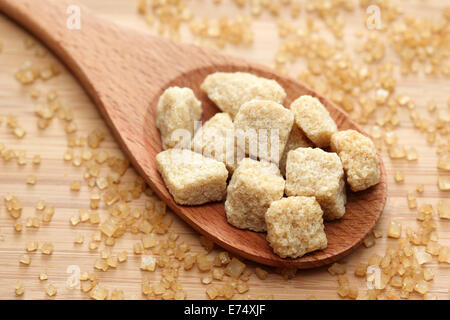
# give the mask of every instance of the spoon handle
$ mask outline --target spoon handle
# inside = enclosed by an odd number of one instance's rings
[[[0,0],[0,11],[14,20],[33,33],[43,41],[50,46],[58,46],[58,42],[65,39],[69,42],[73,42],[80,33],[70,32],[68,21],[76,21],[69,19],[70,14],[76,7],[80,9],[80,7],[66,0],[57,1],[47,0]],[[64,44],[59,44],[60,48]]]

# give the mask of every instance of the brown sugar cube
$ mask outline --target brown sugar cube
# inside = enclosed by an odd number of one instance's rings
[[[243,104],[254,99],[269,100],[279,103],[283,102],[286,96],[284,89],[274,80],[258,77],[249,73],[239,72],[233,73],[217,72],[207,76],[201,85],[201,88],[216,105],[224,112],[228,112],[233,119]]]
[[[224,200],[226,193],[226,183],[228,176],[228,171],[223,163],[203,156],[186,149],[170,149],[159,153],[156,157],[157,167],[168,189],[178,204],[187,205],[198,205],[211,202]]]
[[[231,174],[236,168],[238,163],[245,155],[243,149],[239,154],[236,148],[234,129],[234,125],[228,113],[217,113],[211,118],[203,124],[203,125],[196,133],[192,141],[192,150],[207,157],[213,158],[224,163]]]
[[[337,132],[337,128],[336,124],[330,115],[328,111],[317,98],[311,97],[313,96],[304,95],[295,100],[291,105],[291,109],[294,114],[296,123],[303,131],[306,135],[316,146],[321,148],[329,146],[331,137],[333,133]]]
[[[347,181],[353,191],[361,191],[379,183],[380,179],[380,170],[379,161],[374,143],[367,137],[354,130],[345,130],[333,134],[331,141],[331,147],[340,157],[346,175]]]
[[[326,248],[327,246],[327,239],[324,231],[323,216],[322,209],[314,197],[293,196],[272,202],[265,215],[265,219],[267,227],[267,239],[276,254],[283,258],[298,258],[309,252]]]
[[[345,214],[346,195],[345,190],[344,173],[341,161],[336,153],[329,153],[317,148],[298,148],[288,153],[286,168],[286,194],[289,196],[314,196],[322,208],[325,220],[332,220],[340,218]]]
[[[300,147],[314,147],[313,143],[309,140],[300,128],[294,123],[287,142],[282,156],[280,160],[279,169],[284,177],[286,173],[286,165],[287,155],[289,151],[296,149]]]
[[[242,105],[235,119],[235,123],[236,136],[238,148],[242,148],[252,158],[269,161],[278,164],[284,150],[286,144],[294,121],[294,116],[290,110],[275,102],[267,100],[253,100]]]
[[[160,97],[158,102],[157,109],[156,127],[160,130],[163,150],[180,146],[185,147],[189,145],[194,132],[195,122],[200,120],[202,115],[202,110],[200,101],[195,96],[192,90],[188,88],[168,87]]]
[[[261,162],[247,158],[245,158],[240,163],[238,167],[234,172],[227,190],[227,197],[225,203],[225,209],[228,222],[237,227],[243,229],[248,229],[259,232],[266,230],[265,218],[265,214],[270,205],[273,201],[281,199],[283,195],[285,183],[276,165],[268,162]]]

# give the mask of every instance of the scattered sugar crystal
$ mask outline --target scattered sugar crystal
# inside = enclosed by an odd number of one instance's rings
[[[328,268],[328,272],[332,275],[342,275],[346,273],[346,269],[345,265],[335,262]]]
[[[450,219],[450,203],[446,201],[442,200],[441,199],[438,203],[438,213],[441,219]]]
[[[141,260],[141,264],[140,269],[146,271],[155,271],[156,265],[156,259],[152,256],[142,256]]]
[[[438,162],[437,167],[442,170],[449,171],[450,171],[450,153],[444,153],[446,154],[441,154],[438,159]]]
[[[232,258],[231,262],[229,263],[225,269],[225,274],[235,279],[238,279],[241,274],[243,273],[246,267],[246,265],[238,259],[236,258]]]
[[[438,179],[438,186],[441,191],[449,191],[450,189],[450,176],[439,176]]]
[[[399,223],[395,221],[391,221],[388,228],[388,237],[394,238],[398,238],[397,239],[401,237],[402,229],[402,225]]]
[[[429,253],[425,252],[426,248],[422,246],[417,246],[413,248],[414,252],[414,255],[418,263],[421,265],[432,261],[432,257]]]

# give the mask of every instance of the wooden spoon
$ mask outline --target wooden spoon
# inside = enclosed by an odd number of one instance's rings
[[[52,49],[74,74],[92,98],[113,132],[117,140],[139,174],[143,176],[154,191],[175,213],[196,230],[229,251],[250,260],[273,266],[308,268],[322,266],[343,257],[357,247],[372,229],[383,211],[386,200],[386,174],[381,158],[381,180],[379,184],[365,191],[356,193],[348,192],[347,212],[342,219],[324,224],[329,246],[324,250],[311,253],[297,259],[283,259],[275,255],[265,239],[265,234],[239,230],[226,222],[223,203],[217,203],[199,206],[178,206],[166,188],[156,168],[155,157],[161,150],[160,134],[155,125],[156,104],[161,93],[170,86],[190,87],[202,102],[205,120],[219,111],[199,88],[202,81],[208,74],[219,71],[242,71],[277,80],[287,91],[286,106],[301,95],[309,94],[318,97],[330,112],[340,129],[355,129],[362,132],[361,128],[345,113],[328,100],[303,84],[257,64],[190,45],[182,44],[124,29],[98,18],[81,5],[81,30],[67,28],[68,8],[74,1],[57,0],[0,0],[0,10],[30,31]]]

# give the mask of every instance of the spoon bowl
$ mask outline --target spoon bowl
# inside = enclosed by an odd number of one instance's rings
[[[219,71],[230,72],[241,71],[276,80],[286,90],[287,97],[283,104],[287,106],[298,97],[307,94],[317,97],[329,111],[340,130],[351,129],[364,133],[360,127],[344,112],[331,102],[303,84],[260,65],[251,63],[239,58],[223,55],[218,52],[155,37],[122,28],[99,18],[80,5],[81,30],[74,30],[67,27],[67,8],[73,5],[74,1],[57,0],[0,0],[0,11],[19,23],[33,33],[61,59],[74,74],[93,100],[110,127],[115,137],[137,171],[170,209],[196,230],[225,249],[246,259],[272,266],[304,268],[318,267],[340,259],[356,248],[374,227],[384,209],[387,191],[385,168],[380,157],[381,180],[379,184],[364,191],[355,193],[349,190],[345,216],[339,220],[325,223],[325,230],[328,240],[328,248],[313,252],[297,259],[283,259],[273,253],[265,238],[265,234],[238,229],[227,223],[223,203],[215,203],[198,206],[180,206],[174,202],[156,168],[155,156],[162,150],[160,136],[155,124],[157,102],[161,93],[170,86],[190,87],[203,106],[203,120],[207,120],[219,110],[200,89],[200,85],[208,74]]]

